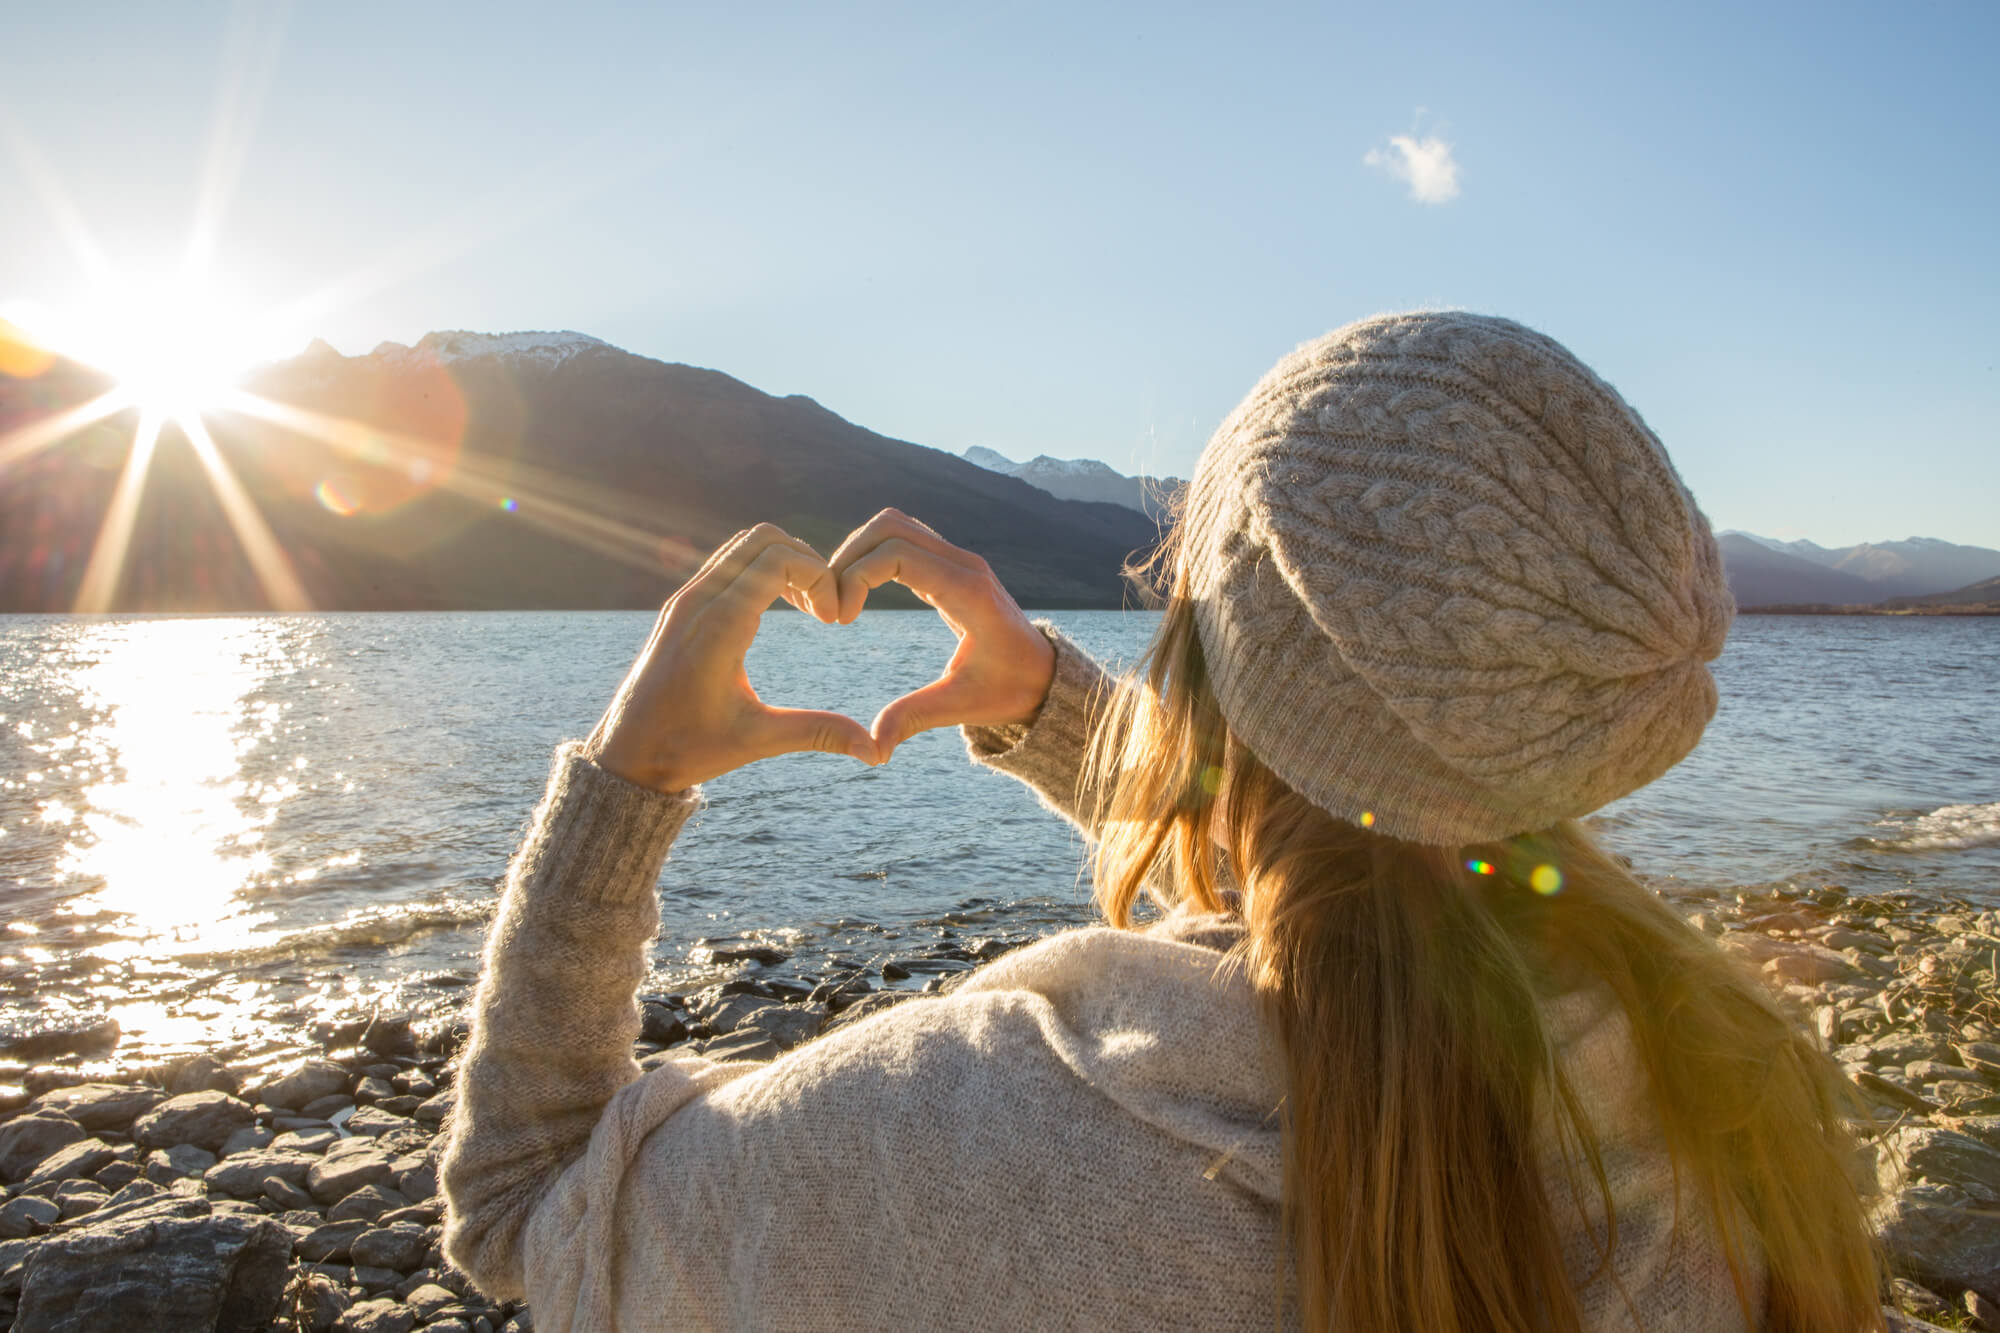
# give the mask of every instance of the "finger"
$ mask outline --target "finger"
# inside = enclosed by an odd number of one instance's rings
[[[984,571],[983,562],[974,554],[949,543],[928,526],[892,508],[881,511],[846,539],[827,562],[838,578],[856,561],[886,541],[900,539],[926,550],[939,559],[976,571]],[[840,623],[850,623],[861,611],[861,602],[850,603],[844,595],[839,616]],[[865,589],[858,595],[865,602]]]
[[[902,742],[923,731],[956,724],[959,719],[958,698],[961,692],[956,682],[945,677],[902,696],[886,705],[877,715],[870,728],[879,762],[885,762]]]
[[[807,751],[846,754],[872,766],[879,762],[878,749],[871,734],[857,722],[837,712],[803,709],[773,708],[767,710],[767,721],[758,740],[760,758]]]
[[[764,548],[708,606],[709,611],[723,617],[732,628],[731,635],[746,651],[756,632],[759,617],[776,599],[790,591],[816,605],[835,606],[837,598],[830,571],[816,553],[785,543],[775,543]]]
[[[725,595],[768,553],[776,550],[823,568],[825,563],[812,547],[771,524],[761,524],[738,535],[680,594],[696,610]],[[837,612],[834,584],[830,581],[819,587],[810,579],[796,588],[804,597],[803,608],[825,621]],[[773,586],[764,605],[785,591],[786,585]]]
[[[972,571],[900,536],[885,540],[859,557],[837,575],[840,624],[852,623],[864,605],[869,591],[891,581],[901,583],[942,610],[946,604],[963,601],[978,576]]]

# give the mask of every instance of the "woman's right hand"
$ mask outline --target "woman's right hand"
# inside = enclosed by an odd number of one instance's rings
[[[957,725],[994,726],[1031,723],[1038,714],[1055,671],[1053,644],[1028,619],[982,558],[944,540],[934,530],[894,509],[885,509],[846,539],[827,564],[839,587],[838,623],[851,624],[860,615],[870,590],[889,582],[899,582],[936,609],[960,642],[940,678],[891,702],[875,717],[871,730],[880,763],[905,739],[927,729]]]

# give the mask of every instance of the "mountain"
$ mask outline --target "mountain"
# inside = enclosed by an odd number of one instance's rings
[[[2000,551],[1923,537],[1829,549],[1809,541],[1783,541],[1742,532],[1725,532],[1720,539],[1731,585],[1741,606],[1819,603],[1865,605],[1952,591],[1980,580],[2000,576]]]
[[[1118,607],[1125,597],[1122,563],[1157,540],[1157,525],[1119,505],[1066,500],[935,449],[874,434],[803,396],[772,397],[718,371],[648,360],[579,333],[441,333],[348,358],[324,343],[254,373],[238,409],[205,415],[218,455],[290,561],[311,605],[328,609],[645,607],[659,604],[716,543],[761,520],[774,521],[826,552],[882,506],[897,506],[985,557],[1021,602],[1036,607]],[[37,450],[24,432],[104,390],[92,373],[60,361],[32,378],[0,377],[0,611],[65,611],[72,607],[128,451],[137,413],[127,411]],[[171,425],[154,452],[115,605],[124,610],[230,610],[269,605],[199,452]],[[871,598],[871,605],[918,604],[892,587]]]
[[[1167,515],[1174,495],[1186,484],[1178,478],[1129,477],[1096,460],[1059,460],[1043,454],[1025,463],[1016,463],[988,447],[971,446],[961,456],[983,468],[1019,478],[1060,498],[1113,503],[1142,513],[1158,522]]]
[[[1956,590],[1924,596],[1894,599],[1886,605],[1895,609],[1939,608],[1971,610],[1979,610],[1989,614],[2000,614],[2000,577],[1994,577]]]

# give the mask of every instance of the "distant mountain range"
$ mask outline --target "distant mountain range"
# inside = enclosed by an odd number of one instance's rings
[[[1174,497],[1185,484],[1180,478],[1129,477],[1094,459],[1060,460],[1043,454],[1025,463],[1017,463],[989,448],[974,445],[963,452],[962,457],[986,469],[1023,480],[1059,498],[1119,504],[1159,521],[1167,517]]]
[[[717,371],[649,360],[578,333],[446,333],[348,358],[323,342],[253,375],[242,408],[206,416],[219,455],[287,555],[312,606],[329,609],[646,607],[659,604],[717,542],[761,520],[775,521],[826,552],[882,506],[901,507],[984,556],[1023,604],[1046,608],[1119,607],[1127,596],[1121,566],[1158,540],[1158,525],[1124,505],[1069,500],[941,451],[871,433],[803,396],[773,397]],[[84,368],[61,361],[32,379],[0,379],[0,611],[69,611],[128,453],[137,413],[127,411],[46,448],[7,459],[8,432],[103,393],[105,382]],[[170,425],[153,456],[114,607],[137,610],[252,610],[269,604],[197,451]],[[917,605],[898,588],[886,588],[870,605]]]
[[[1974,593],[1971,586],[2000,575],[2000,551],[1922,537],[1828,549],[1810,541],[1785,541],[1732,530],[1719,536],[1728,579],[1739,606],[1747,608],[1799,604],[1871,606],[1907,599],[1923,599],[1932,606],[1953,601],[1959,592]]]

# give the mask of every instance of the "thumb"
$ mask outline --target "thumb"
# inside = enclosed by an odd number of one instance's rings
[[[875,717],[871,731],[879,753],[884,760],[905,740],[923,731],[953,724],[957,719],[955,712],[954,683],[947,679],[940,679],[891,701]]]
[[[806,751],[846,754],[871,766],[880,762],[877,745],[870,733],[857,722],[841,713],[819,710],[772,708],[767,710],[770,721],[763,738],[763,757]]]

